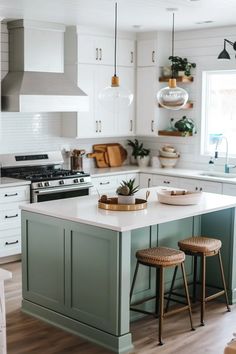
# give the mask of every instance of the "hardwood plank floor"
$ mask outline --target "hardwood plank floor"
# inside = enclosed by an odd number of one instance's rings
[[[157,344],[157,321],[150,317],[137,321],[131,327],[135,347],[132,354],[169,354],[173,353],[190,354],[222,354],[226,343],[232,339],[232,335],[236,330],[236,305],[231,307],[232,313],[227,313],[224,304],[212,301],[207,304],[206,321],[206,327],[199,326],[199,307],[194,308],[193,312],[196,331],[193,332],[189,330],[189,324],[187,313],[182,313],[165,319],[164,324],[164,346],[160,347]],[[13,279],[6,282],[7,333],[8,349],[8,354],[111,354],[112,352],[96,345],[92,344],[85,340],[76,336],[49,325],[39,320],[20,312],[21,300],[21,262],[10,263],[0,266],[13,272]]]

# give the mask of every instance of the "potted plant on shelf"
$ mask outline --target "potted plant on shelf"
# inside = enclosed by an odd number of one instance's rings
[[[149,155],[150,153],[150,149],[144,148],[142,143],[139,142],[138,139],[133,140],[135,141],[128,140],[128,145],[132,147],[132,150],[131,157],[134,159],[132,160],[138,163],[140,167],[145,167],[148,165],[150,157]]]
[[[174,129],[181,133],[182,136],[187,136],[192,135],[197,132],[196,131],[195,124],[193,120],[184,116],[174,124]],[[171,119],[172,125],[174,120],[172,117]]]
[[[169,59],[171,62],[171,67],[174,77],[182,76],[187,75],[185,76],[190,76],[191,74],[191,69],[196,67],[196,63],[193,63],[189,62],[187,58],[182,58],[178,56],[170,56]]]
[[[135,183],[135,179],[136,178],[125,181],[123,180],[120,185],[117,189],[116,192],[118,196],[118,204],[135,204],[135,198],[134,194],[138,191],[139,186],[135,186],[134,183]]]

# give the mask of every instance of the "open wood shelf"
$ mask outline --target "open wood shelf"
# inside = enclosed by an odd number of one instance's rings
[[[193,108],[193,102],[188,102],[181,108],[180,109],[180,110],[184,110]],[[159,104],[158,103],[158,107],[163,108],[165,107],[163,107]]]
[[[194,135],[190,132],[186,132],[174,131],[163,130],[159,130],[158,133],[158,135],[165,136],[178,136],[183,137],[190,136]]]
[[[195,79],[191,76],[180,76],[175,78],[177,82],[188,83],[195,81],[193,80]],[[171,77],[166,76],[164,77],[159,77],[159,82],[168,82]]]

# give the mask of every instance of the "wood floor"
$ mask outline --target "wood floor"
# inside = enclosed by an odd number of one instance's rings
[[[132,354],[168,354],[172,353],[191,354],[222,354],[225,346],[232,338],[234,332],[236,332],[236,305],[232,306],[232,313],[226,312],[224,304],[213,301],[207,304],[207,310],[206,327],[199,327],[199,308],[194,308],[194,322],[197,330],[193,332],[189,330],[189,325],[187,314],[183,313],[165,319],[164,324],[164,346],[160,347],[157,344],[157,324],[156,320],[150,317],[136,322],[131,327],[135,347]],[[8,350],[8,354],[111,354],[112,352],[90,343],[83,339],[56,328],[25,314],[21,313],[20,309],[21,303],[21,262],[15,262],[0,266],[13,272],[13,279],[6,282],[7,329]]]

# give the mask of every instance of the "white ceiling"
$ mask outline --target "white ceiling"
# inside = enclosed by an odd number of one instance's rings
[[[171,29],[172,17],[171,13],[166,11],[166,8],[178,8],[175,17],[175,24],[176,30],[207,28],[223,26],[235,25],[236,4],[236,0],[118,0],[118,26],[119,30],[137,31],[137,28],[133,28],[134,25],[141,25],[139,31],[162,30],[167,30]],[[47,21],[58,22],[66,24],[75,24],[99,26],[112,28],[114,17],[114,0],[0,0],[0,16],[6,19],[13,18],[24,18]],[[205,24],[195,24],[204,21],[214,21],[213,23]]]

